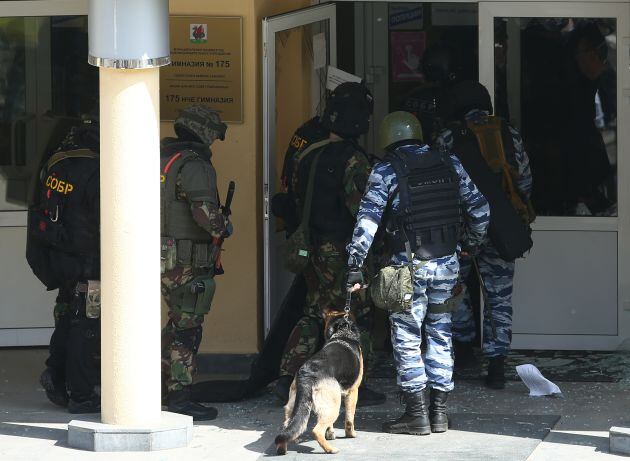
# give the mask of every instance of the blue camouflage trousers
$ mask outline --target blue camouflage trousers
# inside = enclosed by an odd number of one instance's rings
[[[483,338],[482,352],[488,357],[506,356],[509,351],[512,337],[512,303],[513,281],[515,266],[514,262],[508,262],[501,258],[493,245],[488,242],[481,247],[476,259],[482,279],[486,287],[487,302],[484,303]],[[458,309],[453,312],[453,338],[461,342],[470,342],[474,340],[476,331],[472,305],[467,291],[464,298]],[[460,257],[460,268],[461,279],[466,279],[473,268],[471,257]]]
[[[458,278],[459,264],[457,257],[453,255],[423,262],[415,260],[414,283],[414,296],[411,310],[390,314],[391,336],[397,372],[397,383],[404,392],[419,392],[427,386],[435,389],[448,392],[453,389],[453,367],[451,329],[451,312],[435,313],[428,312],[428,305],[442,305],[449,298]],[[421,350],[423,322],[425,324],[426,346],[424,357]],[[400,254],[394,257],[394,263],[398,264],[407,260],[406,255]]]

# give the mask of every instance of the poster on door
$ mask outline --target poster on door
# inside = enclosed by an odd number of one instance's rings
[[[423,79],[422,69],[422,60],[426,46],[426,32],[409,32],[390,32],[390,53],[392,64],[392,80],[395,82],[419,81]]]
[[[174,120],[185,107],[195,104],[202,104],[218,111],[223,121],[239,123],[243,121],[242,78],[242,17],[174,16],[170,16],[170,27],[171,66],[160,67],[161,120]]]

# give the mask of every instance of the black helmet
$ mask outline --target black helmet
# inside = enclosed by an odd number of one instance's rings
[[[448,100],[446,112],[446,116],[448,120],[454,120],[463,118],[466,113],[474,109],[487,111],[492,115],[493,109],[491,99],[488,91],[484,85],[476,81],[462,81],[451,88],[448,95]]]
[[[460,79],[462,71],[461,66],[460,59],[458,59],[457,52],[450,46],[443,42],[439,42],[426,50],[423,56],[423,72],[427,81],[437,83],[448,85],[453,83]]]
[[[62,151],[73,150],[79,148],[86,148],[97,153],[100,151],[100,130],[98,117],[94,116],[86,117],[84,116],[83,120],[78,124],[72,127],[60,145],[57,150]]]
[[[369,132],[369,121],[373,111],[373,99],[371,93],[363,84],[352,82],[347,82],[339,85],[331,94],[327,100],[326,105],[322,119],[322,126],[328,130],[344,138],[353,138]]]

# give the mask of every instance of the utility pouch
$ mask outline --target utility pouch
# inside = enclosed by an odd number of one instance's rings
[[[86,317],[89,319],[96,319],[100,318],[101,314],[101,285],[99,280],[87,280],[87,290],[85,300],[86,304],[85,309]]]
[[[162,274],[173,269],[176,265],[177,249],[176,244],[174,239],[169,237],[161,237],[161,272]]]
[[[374,305],[378,308],[387,310],[393,313],[411,309],[413,298],[413,281],[412,266],[408,264],[403,265],[392,265],[382,268],[372,280],[369,286],[369,292]]]
[[[171,308],[178,312],[196,315],[205,315],[210,311],[211,303],[215,293],[216,285],[213,278],[207,275],[197,277],[186,284],[179,287],[172,291],[170,295],[170,300]]]
[[[193,243],[192,261],[192,265],[194,269],[207,269],[213,265],[213,261],[209,258],[211,257],[210,244],[206,242],[199,243]]]
[[[309,260],[310,254],[312,249],[310,244],[307,240],[307,233],[305,233],[303,227],[299,226],[295,231],[287,240],[287,251],[286,268],[290,271],[296,274],[300,274],[306,267]]]
[[[186,266],[191,265],[192,261],[192,250],[193,244],[192,240],[184,239],[186,240],[177,240],[177,254],[176,258],[177,264]]]

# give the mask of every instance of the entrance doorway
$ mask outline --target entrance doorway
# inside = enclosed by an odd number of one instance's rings
[[[27,346],[48,344],[53,325],[52,310],[56,293],[46,291],[32,273],[25,260],[27,210],[30,190],[39,172],[38,167],[45,153],[59,144],[71,126],[79,121],[81,116],[98,109],[98,71],[87,64],[87,0],[65,1],[62,7],[55,2],[23,1],[2,2],[0,23],[0,258],[5,264],[0,265],[0,346]]]
[[[623,235],[628,217],[624,179],[629,177],[625,159],[628,143],[627,132],[622,129],[629,121],[627,98],[623,96],[629,82],[627,37],[630,9],[627,3],[500,3],[482,2],[479,9],[480,29],[480,46],[480,79],[493,92],[495,109],[521,131],[530,159],[534,178],[533,201],[538,217],[533,226],[534,247],[530,255],[517,263],[514,294],[514,347],[550,349],[616,349],[630,334],[628,327],[627,257],[629,248]]]
[[[630,336],[629,244],[622,234],[630,229],[630,211],[624,202],[629,196],[630,163],[623,159],[629,143],[625,132],[616,128],[627,125],[630,88],[628,45],[630,11],[628,3],[514,2],[432,3],[399,2],[341,1],[336,3],[338,45],[330,50],[330,56],[337,58],[337,67],[361,77],[374,94],[375,109],[370,132],[361,142],[368,152],[375,154],[375,130],[387,112],[403,109],[406,96],[426,84],[421,65],[425,49],[441,41],[460,52],[459,70],[465,78],[478,79],[489,88],[497,114],[506,118],[521,131],[534,169],[534,201],[539,216],[533,227],[534,248],[530,254],[517,262],[514,297],[514,347],[526,349],[615,349]],[[283,139],[272,125],[265,125],[266,146],[275,146],[265,170],[266,198],[276,185],[268,167],[280,162],[291,132],[309,117],[296,118],[265,106],[264,120],[287,119],[291,122]],[[279,286],[281,277],[265,266],[266,324],[267,329],[288,285]],[[266,261],[281,257],[281,253],[265,241]]]

